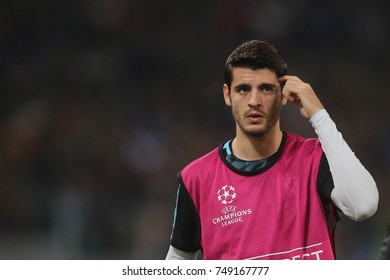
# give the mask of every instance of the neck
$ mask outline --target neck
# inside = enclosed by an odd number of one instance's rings
[[[240,159],[249,161],[258,160],[269,157],[277,151],[281,143],[283,135],[282,131],[279,128],[268,131],[266,134],[255,136],[248,135],[242,134],[237,134],[235,139],[233,140],[232,145],[233,154]]]

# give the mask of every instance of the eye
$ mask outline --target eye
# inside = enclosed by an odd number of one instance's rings
[[[242,85],[238,87],[237,87],[236,91],[241,94],[245,94],[249,92],[250,92],[251,88],[250,86],[246,85]]]
[[[275,89],[275,87],[270,85],[262,85],[261,87],[261,91],[268,94],[274,93]]]
[[[271,92],[272,90],[273,89],[269,86],[264,86],[263,89],[264,92]]]

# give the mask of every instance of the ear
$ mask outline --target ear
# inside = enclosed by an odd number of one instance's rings
[[[286,105],[288,101],[286,97],[282,94],[281,95],[282,101],[282,105],[285,106]]]
[[[231,100],[229,89],[226,83],[225,85],[224,83],[223,88],[224,99],[227,106],[231,106],[232,105]]]
[[[282,103],[283,107],[284,106],[288,103],[288,99],[287,98],[283,93],[284,87],[284,83],[280,83],[281,86],[280,91]]]

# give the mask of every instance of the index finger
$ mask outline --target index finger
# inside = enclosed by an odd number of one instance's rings
[[[291,80],[302,81],[296,76],[289,75],[286,75],[279,77],[279,81],[282,82],[286,82],[287,80]]]

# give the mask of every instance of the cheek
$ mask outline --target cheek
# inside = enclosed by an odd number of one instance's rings
[[[275,100],[270,107],[271,112],[270,113],[272,114],[272,118],[277,118],[279,117],[283,102],[284,101],[277,99],[279,100]]]
[[[278,95],[279,96],[274,96],[270,99],[268,103],[270,105],[267,107],[274,108],[280,108],[284,102],[285,99],[283,99]]]
[[[237,121],[241,119],[240,116],[240,111],[239,106],[238,104],[233,102],[231,105],[232,114],[235,120]]]

